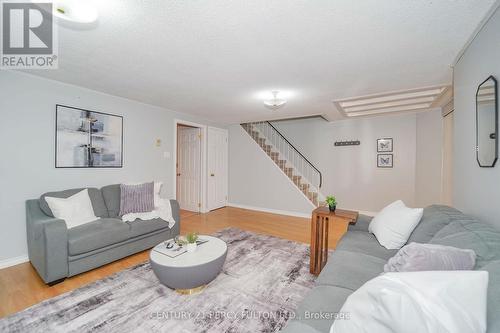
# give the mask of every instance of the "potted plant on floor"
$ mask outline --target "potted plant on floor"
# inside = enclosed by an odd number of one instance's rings
[[[327,196],[325,202],[326,200],[327,206],[328,204],[329,209],[331,212],[335,212],[337,203],[335,196]]]
[[[191,233],[188,233],[186,236],[186,248],[187,252],[194,252],[197,248],[197,243],[198,237],[197,233],[193,233],[195,232]]]

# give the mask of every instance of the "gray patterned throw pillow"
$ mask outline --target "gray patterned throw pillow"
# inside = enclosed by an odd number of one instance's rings
[[[389,259],[387,263],[384,267],[384,272],[400,272],[423,271],[432,271],[437,270],[441,271],[450,270],[472,270],[475,265],[476,255],[474,251],[469,249],[462,249],[454,247],[434,244],[424,244],[412,242],[399,250],[396,255]]]
[[[137,213],[150,212],[154,210],[154,182],[135,185],[129,185],[121,184],[120,187],[121,191],[120,204],[120,216],[131,213]]]

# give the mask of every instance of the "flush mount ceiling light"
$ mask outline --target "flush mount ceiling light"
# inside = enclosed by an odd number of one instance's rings
[[[54,16],[60,21],[64,23],[68,23],[74,25],[87,25],[92,24],[96,22],[98,18],[98,13],[96,8],[91,1],[85,0],[60,0],[58,1],[54,1]]]
[[[275,110],[280,108],[284,106],[287,102],[286,100],[278,97],[278,96],[280,92],[278,91],[272,91],[272,93],[273,97],[269,99],[263,101],[264,105],[268,108],[272,110]]]
[[[425,110],[440,106],[440,102],[442,102],[445,95],[450,91],[449,86],[438,86],[436,87],[430,87],[378,94],[344,99],[334,101],[334,104],[343,115],[349,117],[355,117],[379,114],[383,114],[404,112]]]

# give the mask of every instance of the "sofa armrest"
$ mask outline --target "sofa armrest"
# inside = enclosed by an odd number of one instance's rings
[[[172,213],[172,216],[176,222],[173,227],[172,230],[172,235],[175,236],[179,235],[180,233],[180,225],[181,221],[180,216],[180,208],[179,203],[175,200],[170,200]]]
[[[64,220],[47,216],[40,208],[38,200],[27,200],[26,205],[27,241],[29,258],[33,266],[34,266],[45,283],[50,283],[68,276],[68,244],[67,227]]]
[[[351,231],[364,231],[368,232],[368,228],[369,224],[373,218],[373,217],[365,215],[360,214],[358,217],[357,221],[355,224],[349,225],[348,230]]]

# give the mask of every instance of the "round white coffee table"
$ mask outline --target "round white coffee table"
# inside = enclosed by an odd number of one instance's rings
[[[187,252],[181,254],[173,258],[155,250],[163,244],[163,242],[151,250],[150,257],[150,263],[155,274],[161,283],[178,292],[184,294],[191,294],[200,291],[219,274],[225,261],[227,252],[227,246],[225,242],[218,238],[204,235],[200,235],[198,240],[205,240],[209,241],[198,246],[196,251],[191,253]]]

